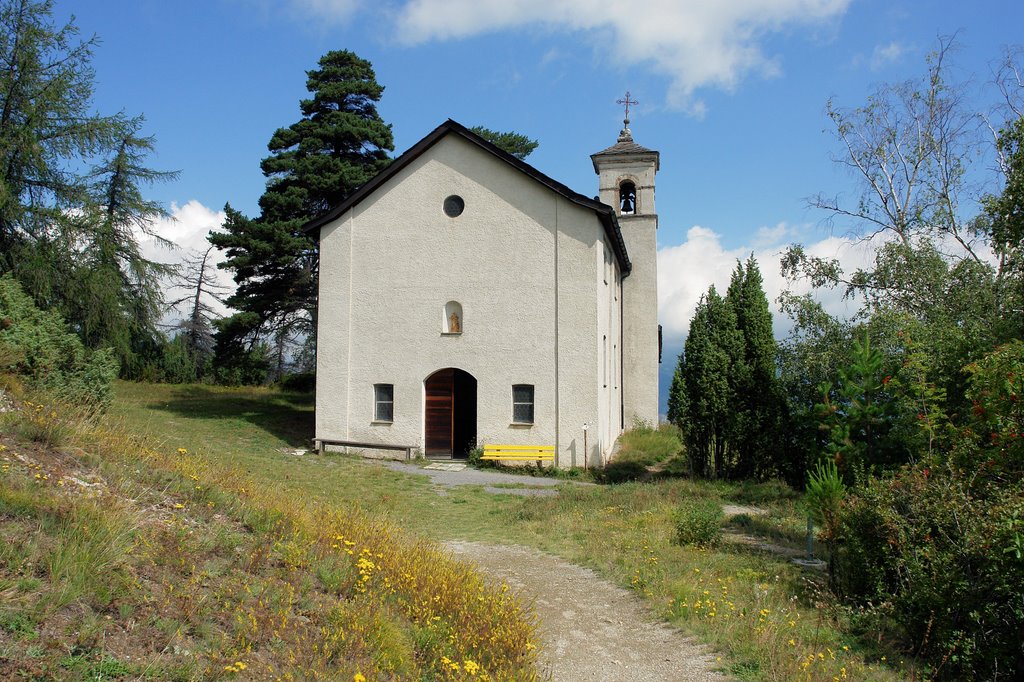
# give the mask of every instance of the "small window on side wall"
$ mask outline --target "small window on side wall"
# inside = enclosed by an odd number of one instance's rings
[[[374,415],[374,421],[383,422],[393,422],[394,410],[394,393],[392,384],[374,384],[374,398],[375,402]]]
[[[530,424],[534,423],[534,386],[526,384],[512,385],[512,409],[513,423],[524,424]]]

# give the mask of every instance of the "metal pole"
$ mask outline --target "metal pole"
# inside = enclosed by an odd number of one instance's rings
[[[583,454],[584,462],[584,469],[587,470],[588,468],[588,461],[589,457],[588,446],[588,437],[587,424],[583,424],[584,436],[584,450]]]

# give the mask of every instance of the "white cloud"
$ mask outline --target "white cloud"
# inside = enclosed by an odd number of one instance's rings
[[[562,51],[555,47],[552,47],[542,56],[539,63],[542,67],[563,60],[565,56]]]
[[[822,24],[842,15],[851,0],[690,0],[652,0],[645,4],[595,0],[409,0],[397,10],[397,36],[407,44],[458,39],[491,32],[539,25],[550,30],[582,33],[588,40],[600,44],[608,59],[624,67],[644,64],[670,79],[668,105],[698,113],[705,107],[694,94],[699,87],[734,88],[746,75],[777,76],[782,68],[775,57],[765,54],[760,43],[766,35],[794,27]]]
[[[907,48],[895,40],[886,45],[879,45],[874,48],[870,61],[870,67],[872,71],[878,71],[887,65],[896,62],[907,52]]]
[[[880,71],[887,66],[897,62],[910,51],[910,47],[898,41],[892,41],[887,44],[875,46],[869,55],[862,52],[854,55],[851,61],[851,66],[856,69],[866,66],[873,72]]]
[[[181,206],[172,203],[169,217],[154,221],[151,226],[154,234],[173,243],[175,248],[169,248],[153,237],[138,234],[142,255],[149,260],[178,266],[187,259],[203,253],[210,246],[206,237],[211,230],[219,228],[225,219],[224,211],[214,211],[194,199]],[[235,285],[229,272],[214,268],[217,283],[225,287],[228,295],[235,290]],[[165,300],[173,300],[183,295],[182,289],[174,289],[171,280],[163,283]],[[180,318],[180,311],[169,311],[163,320],[166,324]],[[227,313],[228,309],[208,299],[209,303],[221,314]],[[215,264],[224,261],[223,251],[214,250]]]
[[[778,309],[776,300],[787,284],[780,273],[779,260],[786,245],[797,236],[798,231],[783,223],[772,228],[760,228],[751,245],[732,249],[725,249],[717,232],[696,225],[688,231],[686,241],[679,245],[662,247],[658,252],[658,274],[659,318],[663,326],[666,348],[679,349],[688,332],[689,324],[700,298],[712,284],[724,295],[737,260],[744,261],[753,253],[763,277],[765,292],[773,311],[775,333],[778,338],[788,333],[790,322]],[[871,245],[844,238],[830,237],[803,246],[808,255],[838,259],[847,271],[863,266],[873,259],[874,250]],[[843,299],[841,291],[818,291],[815,296],[832,315],[847,317],[855,312],[851,302]],[[799,293],[810,291],[809,285],[802,284],[794,289]]]

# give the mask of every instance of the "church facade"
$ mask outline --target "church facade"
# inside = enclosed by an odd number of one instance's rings
[[[417,448],[429,457],[460,457],[482,444],[554,445],[558,467],[593,465],[606,461],[619,434],[637,419],[657,424],[659,341],[657,314],[654,184],[659,154],[634,143],[627,123],[614,146],[591,156],[599,181],[599,199],[576,193],[449,119],[398,158],[388,168],[307,229],[319,238],[320,262],[317,340],[316,440],[372,450],[372,445]]]

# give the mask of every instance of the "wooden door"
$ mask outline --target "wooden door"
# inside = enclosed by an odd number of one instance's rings
[[[435,373],[428,378],[425,383],[426,404],[425,413],[425,452],[426,456],[452,454],[454,415],[454,369],[448,368]]]

